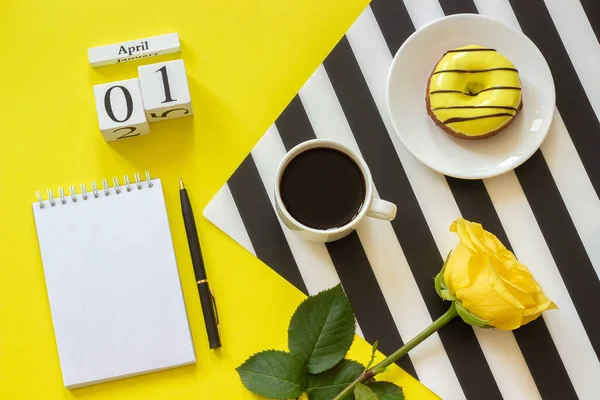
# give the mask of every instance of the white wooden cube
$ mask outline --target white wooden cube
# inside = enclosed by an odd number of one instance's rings
[[[187,80],[186,72],[183,60],[176,60],[172,61],[157,63],[138,67],[138,71],[141,87],[143,102],[147,118],[149,122],[154,122],[183,117],[191,116],[193,113],[189,88]]]
[[[178,33],[172,33],[163,35],[103,46],[88,49],[88,55],[90,63],[93,67],[97,67],[105,65],[119,63],[176,52],[180,52],[180,43]]]
[[[149,125],[145,114],[141,92],[139,79],[132,79],[108,83],[94,86],[94,91],[100,129],[106,141],[112,141],[130,138],[148,134],[150,133]]]

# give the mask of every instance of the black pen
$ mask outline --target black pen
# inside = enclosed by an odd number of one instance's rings
[[[180,196],[182,212],[195,275],[202,309],[210,348],[213,349],[221,347],[221,343],[219,335],[218,317],[215,300],[214,296],[210,290],[200,246],[198,235],[191,203],[186,189],[180,177]]]

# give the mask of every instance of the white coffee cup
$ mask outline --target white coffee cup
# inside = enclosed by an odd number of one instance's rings
[[[324,139],[314,139],[302,143],[296,146],[288,152],[278,166],[275,183],[275,201],[277,214],[287,227],[305,239],[318,242],[331,242],[342,238],[354,231],[359,223],[367,216],[389,221],[395,219],[397,208],[395,204],[374,197],[374,186],[372,176],[366,163],[358,154],[336,141]],[[280,185],[282,175],[289,162],[303,152],[315,148],[330,148],[340,151],[352,159],[361,170],[365,184],[365,196],[361,208],[357,214],[350,222],[343,226],[324,230],[309,227],[296,220],[287,210],[281,198]]]

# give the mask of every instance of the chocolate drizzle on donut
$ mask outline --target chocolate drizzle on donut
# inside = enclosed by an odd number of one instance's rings
[[[481,106],[477,105],[479,106],[453,106],[441,107],[433,108],[432,111],[448,109],[480,109],[484,108],[491,109],[503,109],[507,110],[518,111],[518,109],[514,107],[506,106],[485,106],[481,105]]]
[[[486,118],[497,117],[506,116],[513,117],[513,114],[507,113],[495,113],[497,114],[492,114],[479,116],[471,117],[452,117],[441,122],[444,124],[467,121]]]
[[[457,90],[439,90],[431,91],[430,94],[449,93],[461,93],[465,95],[472,96],[476,96],[481,93],[486,91],[495,90],[521,90],[521,88],[519,87],[507,86],[495,86],[493,87],[487,88],[475,93],[470,93],[464,92]]]
[[[457,49],[449,50],[444,53],[444,55],[450,53],[470,52],[489,51],[496,51],[496,49],[490,48],[472,48],[470,49]]]
[[[514,68],[503,67],[499,67],[497,68],[484,69],[476,70],[470,70],[454,69],[450,69],[437,71],[432,73],[432,75],[434,75],[442,73],[481,73],[495,71],[508,71],[517,72],[518,74],[518,70]]]

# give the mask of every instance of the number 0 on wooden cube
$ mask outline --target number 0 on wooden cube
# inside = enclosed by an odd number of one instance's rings
[[[139,79],[126,80],[108,83],[94,86],[95,99],[100,129],[106,141],[112,141],[140,136],[150,133],[148,122],[145,115],[141,93]]]
[[[183,60],[171,61],[142,66],[138,67],[138,71],[141,87],[144,106],[147,118],[151,122],[156,122],[176,118],[191,116],[193,112],[192,111],[191,99],[187,79],[186,72]]]

